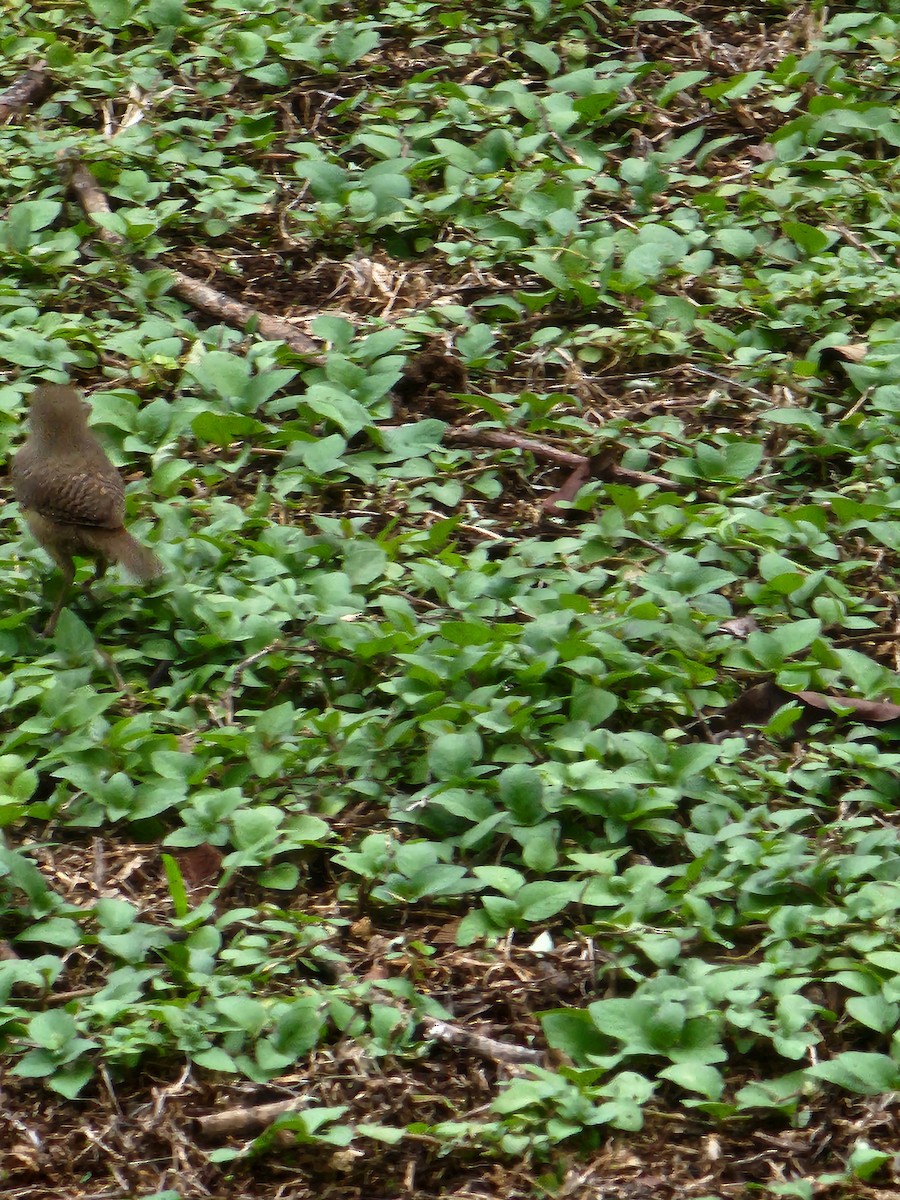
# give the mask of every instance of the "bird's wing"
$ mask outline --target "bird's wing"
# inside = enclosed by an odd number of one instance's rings
[[[41,478],[39,487],[26,488],[25,505],[32,508],[42,516],[62,524],[91,526],[108,529],[122,528],[124,520],[124,484],[117,473],[100,476],[92,472],[76,472],[51,476],[45,475]]]

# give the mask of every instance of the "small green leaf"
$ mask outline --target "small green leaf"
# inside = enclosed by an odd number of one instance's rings
[[[633,23],[668,23],[697,25],[696,19],[687,14],[667,8],[652,8],[635,11],[628,19]]]
[[[482,741],[478,733],[471,731],[463,733],[450,733],[441,735],[433,742],[428,755],[429,766],[436,779],[451,779],[466,776],[482,755]]]
[[[534,825],[546,815],[542,802],[544,788],[540,775],[532,768],[523,764],[507,767],[501,774],[499,781],[499,793],[500,799],[518,825]]]
[[[192,421],[191,427],[196,436],[204,441],[220,446],[229,446],[233,441],[251,438],[265,430],[265,426],[251,417],[235,413],[216,413],[209,411],[198,414]]]
[[[807,1069],[810,1076],[827,1081],[855,1094],[872,1095],[895,1091],[900,1087],[900,1068],[891,1058],[883,1054],[855,1051],[842,1051],[827,1061],[814,1064]]]
[[[708,1064],[693,1062],[675,1063],[659,1072],[660,1077],[668,1079],[688,1091],[696,1092],[708,1099],[718,1100],[724,1089],[725,1080],[718,1069]]]

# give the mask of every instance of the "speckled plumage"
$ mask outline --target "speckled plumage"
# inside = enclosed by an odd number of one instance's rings
[[[44,633],[52,633],[75,573],[73,556],[86,556],[97,561],[96,578],[102,575],[108,562],[118,562],[139,579],[148,580],[160,574],[162,565],[153,553],[138,543],[124,528],[124,488],[121,477],[87,424],[88,407],[77,391],[69,387],[46,385],[37,388],[30,399],[29,436],[13,460],[12,475],[15,494],[31,532],[60,566],[64,577],[64,588]]]

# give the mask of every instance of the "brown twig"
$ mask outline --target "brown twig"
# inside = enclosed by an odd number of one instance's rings
[[[616,463],[611,463],[605,473],[609,477],[610,481],[630,483],[636,486],[647,484],[654,486],[660,490],[678,492],[683,490],[683,486],[673,480],[653,474],[624,467]]]
[[[108,669],[116,685],[124,695],[128,695],[132,694],[128,685],[118,668],[110,653],[95,641],[95,650],[98,656]]]
[[[446,429],[444,436],[444,442],[469,444],[525,450],[536,457],[575,469],[586,461],[586,456],[517,434],[497,430],[481,429],[475,426],[460,426]]]
[[[28,70],[11,84],[9,88],[0,93],[0,121],[40,99],[47,87],[47,77],[44,63],[40,62]]]
[[[668,478],[624,467],[614,461],[607,455],[593,457],[560,448],[547,443],[512,432],[478,428],[474,426],[461,426],[445,430],[444,442],[524,450],[538,458],[571,468],[573,472],[587,477],[586,472],[606,481],[627,483],[635,486],[649,484],[661,490],[679,492],[683,490],[683,485]],[[562,498],[558,493],[551,498],[552,504]]]

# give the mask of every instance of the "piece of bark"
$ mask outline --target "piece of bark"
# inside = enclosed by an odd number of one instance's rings
[[[430,1038],[461,1049],[472,1051],[480,1056],[497,1062],[539,1064],[545,1062],[546,1058],[544,1052],[530,1048],[499,1041],[474,1032],[457,1025],[429,1017],[423,1017],[422,1024],[425,1034]]]
[[[28,70],[13,82],[9,87],[0,93],[0,121],[41,99],[47,88],[48,81],[45,68],[45,63],[41,62]]]
[[[590,460],[586,458],[574,468],[560,488],[542,501],[542,507],[548,515],[557,516],[567,516],[569,511],[560,507],[563,502],[572,502],[577,494],[591,477],[591,467]]]
[[[244,1135],[258,1132],[266,1128],[280,1117],[301,1110],[307,1103],[306,1097],[293,1097],[287,1100],[257,1105],[238,1107],[216,1112],[197,1118],[197,1126],[202,1136],[209,1139],[217,1139],[225,1136]]]

